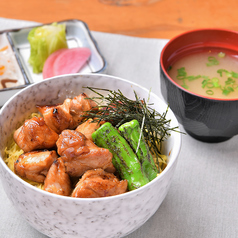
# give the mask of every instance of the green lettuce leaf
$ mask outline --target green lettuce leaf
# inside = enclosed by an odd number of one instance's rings
[[[30,52],[29,64],[33,67],[33,72],[36,73],[41,73],[43,69],[44,64],[49,55],[58,50],[64,48],[68,48],[67,42],[66,39],[66,28],[65,24],[61,24],[53,23],[50,25],[46,25],[39,27],[34,28],[29,32],[28,36],[28,40],[30,44],[31,49]]]

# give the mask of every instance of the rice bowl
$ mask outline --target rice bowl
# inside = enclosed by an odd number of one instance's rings
[[[136,84],[130,82],[116,77],[97,74],[74,74],[76,75],[58,76],[30,86],[18,93],[5,104],[1,110],[0,115],[0,120],[2,140],[0,141],[1,157],[0,163],[1,173],[1,179],[6,193],[19,213],[37,230],[50,237],[92,237],[122,237],[127,235],[132,232],[146,222],[157,210],[167,194],[176,167],[177,159],[181,145],[181,134],[176,132],[172,132],[170,137],[164,144],[164,153],[168,156],[169,160],[168,165],[162,173],[155,179],[143,187],[127,193],[110,197],[90,199],[82,199],[55,195],[41,190],[29,184],[21,179],[9,169],[3,160],[5,147],[14,130],[20,125],[29,113],[35,112],[35,105],[41,103],[53,104],[61,102],[68,96],[72,96],[82,91],[82,87],[90,86],[93,87],[104,87],[114,90],[120,89],[128,97],[133,97],[133,89],[137,92],[139,96],[147,98],[149,91]],[[154,107],[158,112],[163,112],[167,109],[167,105],[162,102],[155,94],[150,93],[150,101],[154,103]],[[175,127],[179,124],[170,109],[167,115],[171,120],[171,126]]]

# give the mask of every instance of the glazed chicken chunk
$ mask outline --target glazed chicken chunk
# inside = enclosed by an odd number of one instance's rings
[[[76,129],[76,131],[80,132],[86,136],[86,138],[91,139],[89,140],[93,141],[92,137],[92,133],[96,131],[100,126],[102,123],[95,122],[91,122],[94,120],[90,119],[86,121],[79,125]]]
[[[74,177],[78,177],[82,175],[86,171],[92,169],[101,168],[109,172],[115,172],[115,169],[112,163],[112,153],[108,149],[100,148],[94,144],[91,140],[87,139],[83,134],[74,130],[64,130],[60,135],[58,140],[56,144],[58,153],[64,161],[66,167],[66,171],[70,176]]]
[[[33,152],[28,152],[21,155],[19,157],[15,162],[14,165],[14,170],[16,174],[23,178],[42,183],[44,181],[48,171],[54,161],[55,160],[56,160],[58,156],[56,152],[57,151],[31,151]]]
[[[65,166],[63,160],[59,157],[58,159],[54,161],[49,170],[47,174],[46,178],[44,182],[44,190],[49,192],[52,193],[65,196],[69,196],[71,193],[71,183],[69,175],[67,174],[65,170]]]
[[[75,97],[71,100],[70,107],[70,113],[72,116],[74,121],[77,122],[77,125],[85,118],[82,116],[86,115],[86,112],[92,109],[95,109],[96,111],[97,105],[93,100],[89,99],[88,98],[87,94],[83,93],[79,94],[81,95]]]
[[[15,141],[21,149],[25,152],[29,152],[34,150],[47,149],[53,148],[56,144],[56,142],[58,138],[58,134],[47,126],[45,123],[44,119],[41,117],[33,117],[32,119],[26,120],[22,126],[15,131],[14,135],[14,139]]]
[[[42,114],[47,125],[53,130],[57,133],[60,134],[62,130],[73,127],[74,125],[72,117],[70,114],[69,109],[70,99],[66,99],[62,105],[46,106],[37,106],[38,111]]]
[[[85,112],[88,111],[97,106],[97,104],[93,101],[89,99],[87,99],[87,94],[83,93],[78,96],[77,96],[72,99],[66,99],[63,104],[52,106],[37,106],[37,107],[39,111],[43,116],[47,125],[52,129],[59,134],[65,129],[75,129],[84,118]]]
[[[114,174],[108,173],[101,169],[96,169],[94,170],[88,170],[82,177],[77,184],[71,196],[73,197],[82,198],[94,198],[112,196],[124,193],[127,191],[127,180],[122,180],[120,181]]]

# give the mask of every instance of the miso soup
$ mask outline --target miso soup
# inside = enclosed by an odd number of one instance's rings
[[[168,68],[168,73],[173,80],[180,85],[186,89],[197,94],[214,98],[220,98],[231,99],[238,98],[238,54],[235,52],[226,51],[219,49],[209,49],[190,54],[183,57],[177,61]]]

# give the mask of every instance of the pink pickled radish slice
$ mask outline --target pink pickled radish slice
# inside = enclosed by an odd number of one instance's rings
[[[59,50],[58,50],[53,53],[49,56],[45,62],[43,69],[43,79],[49,78],[55,76],[53,71],[53,67],[55,60],[63,51],[67,50],[69,49],[61,49]]]
[[[60,53],[56,58],[53,65],[53,71],[55,76],[58,75],[75,73],[79,72],[82,67],[84,66],[91,55],[91,53],[90,49],[86,48],[71,48],[73,49],[69,49]]]

